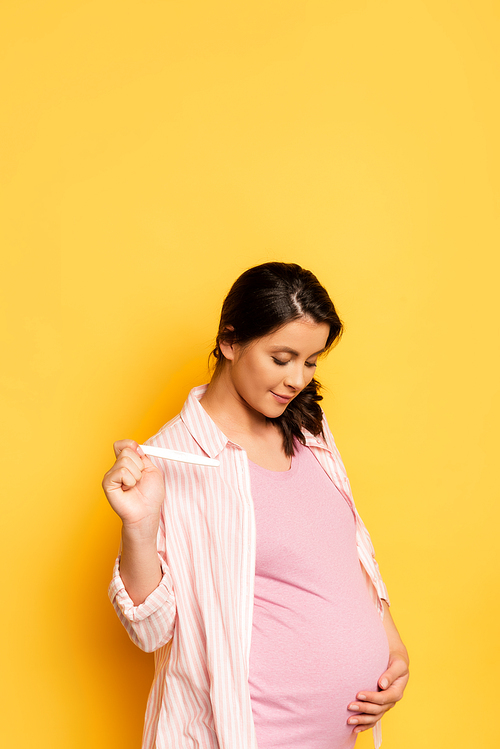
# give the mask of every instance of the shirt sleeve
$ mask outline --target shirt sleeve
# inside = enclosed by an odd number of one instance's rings
[[[382,619],[384,611],[381,601],[385,600],[389,606],[390,602],[387,589],[383,581],[375,555],[373,544],[370,535],[355,506],[350,485],[344,465],[334,439],[327,422],[326,417],[323,412],[323,430],[326,443],[332,453],[338,469],[342,476],[343,483],[348,492],[354,507],[356,518],[356,541],[363,574],[373,601],[377,608]]]
[[[111,581],[108,591],[109,597],[119,618],[133,642],[141,649],[147,652],[153,652],[168,643],[173,636],[176,614],[176,604],[173,584],[171,574],[166,559],[166,538],[164,518],[162,511],[158,533],[157,542],[158,556],[162,573],[162,578],[157,588],[153,590],[141,604],[135,605],[126,590],[120,574],[120,554],[116,560]]]
[[[159,584],[141,604],[135,605],[126,590],[120,574],[120,555],[116,560],[112,578],[108,591],[109,597],[119,618],[133,642],[140,648],[146,652],[153,652],[167,643],[173,636],[176,609],[175,600],[170,573],[165,562],[159,553],[159,559],[162,571],[162,579]]]
[[[383,581],[375,555],[374,548],[369,533],[358,513],[357,515],[356,532],[356,538],[360,559],[362,563],[362,570],[369,588],[372,592],[372,597],[382,618],[383,618],[384,610],[381,601],[384,600],[390,605],[390,601],[387,589]]]

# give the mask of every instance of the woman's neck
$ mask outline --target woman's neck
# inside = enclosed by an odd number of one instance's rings
[[[267,432],[268,422],[265,416],[257,412],[245,403],[236,391],[230,379],[223,371],[212,379],[200,402],[209,415],[224,433],[232,440],[232,434],[237,434],[241,436],[250,435],[258,436]]]
[[[237,394],[223,372],[213,379],[200,401],[201,405],[228,439],[243,448],[251,461],[265,468],[277,471],[284,471],[290,468],[290,458],[284,454],[282,434],[278,427],[263,415],[250,408]]]

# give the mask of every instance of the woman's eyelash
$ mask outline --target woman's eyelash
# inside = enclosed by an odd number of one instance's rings
[[[290,360],[284,361],[280,360],[274,357],[272,357],[274,362],[279,366],[283,366],[290,362],[288,361]],[[306,367],[316,367],[317,363],[316,362],[310,363],[312,362],[305,362]]]

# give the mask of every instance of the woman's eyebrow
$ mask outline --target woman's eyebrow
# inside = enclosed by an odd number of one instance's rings
[[[298,352],[286,346],[275,345],[271,347],[274,352],[279,352],[288,353],[295,356],[299,356]],[[311,357],[320,355],[324,349],[321,350],[312,354],[306,358],[311,358]]]

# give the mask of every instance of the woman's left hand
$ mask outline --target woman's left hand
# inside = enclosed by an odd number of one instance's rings
[[[384,612],[383,623],[389,646],[389,656],[388,667],[378,680],[379,691],[374,692],[362,690],[358,692],[354,701],[348,705],[348,710],[359,714],[349,718],[347,722],[353,726],[353,732],[357,733],[372,728],[382,717],[391,708],[402,698],[409,678],[409,663],[408,654],[391,615],[389,607],[386,601],[382,601]]]
[[[347,709],[360,714],[348,718],[348,724],[353,726],[353,732],[357,733],[372,728],[378,720],[402,698],[409,678],[408,662],[402,654],[398,652],[390,655],[388,668],[377,681],[381,691],[372,692],[368,691],[360,691],[356,696],[356,700],[349,704]]]

